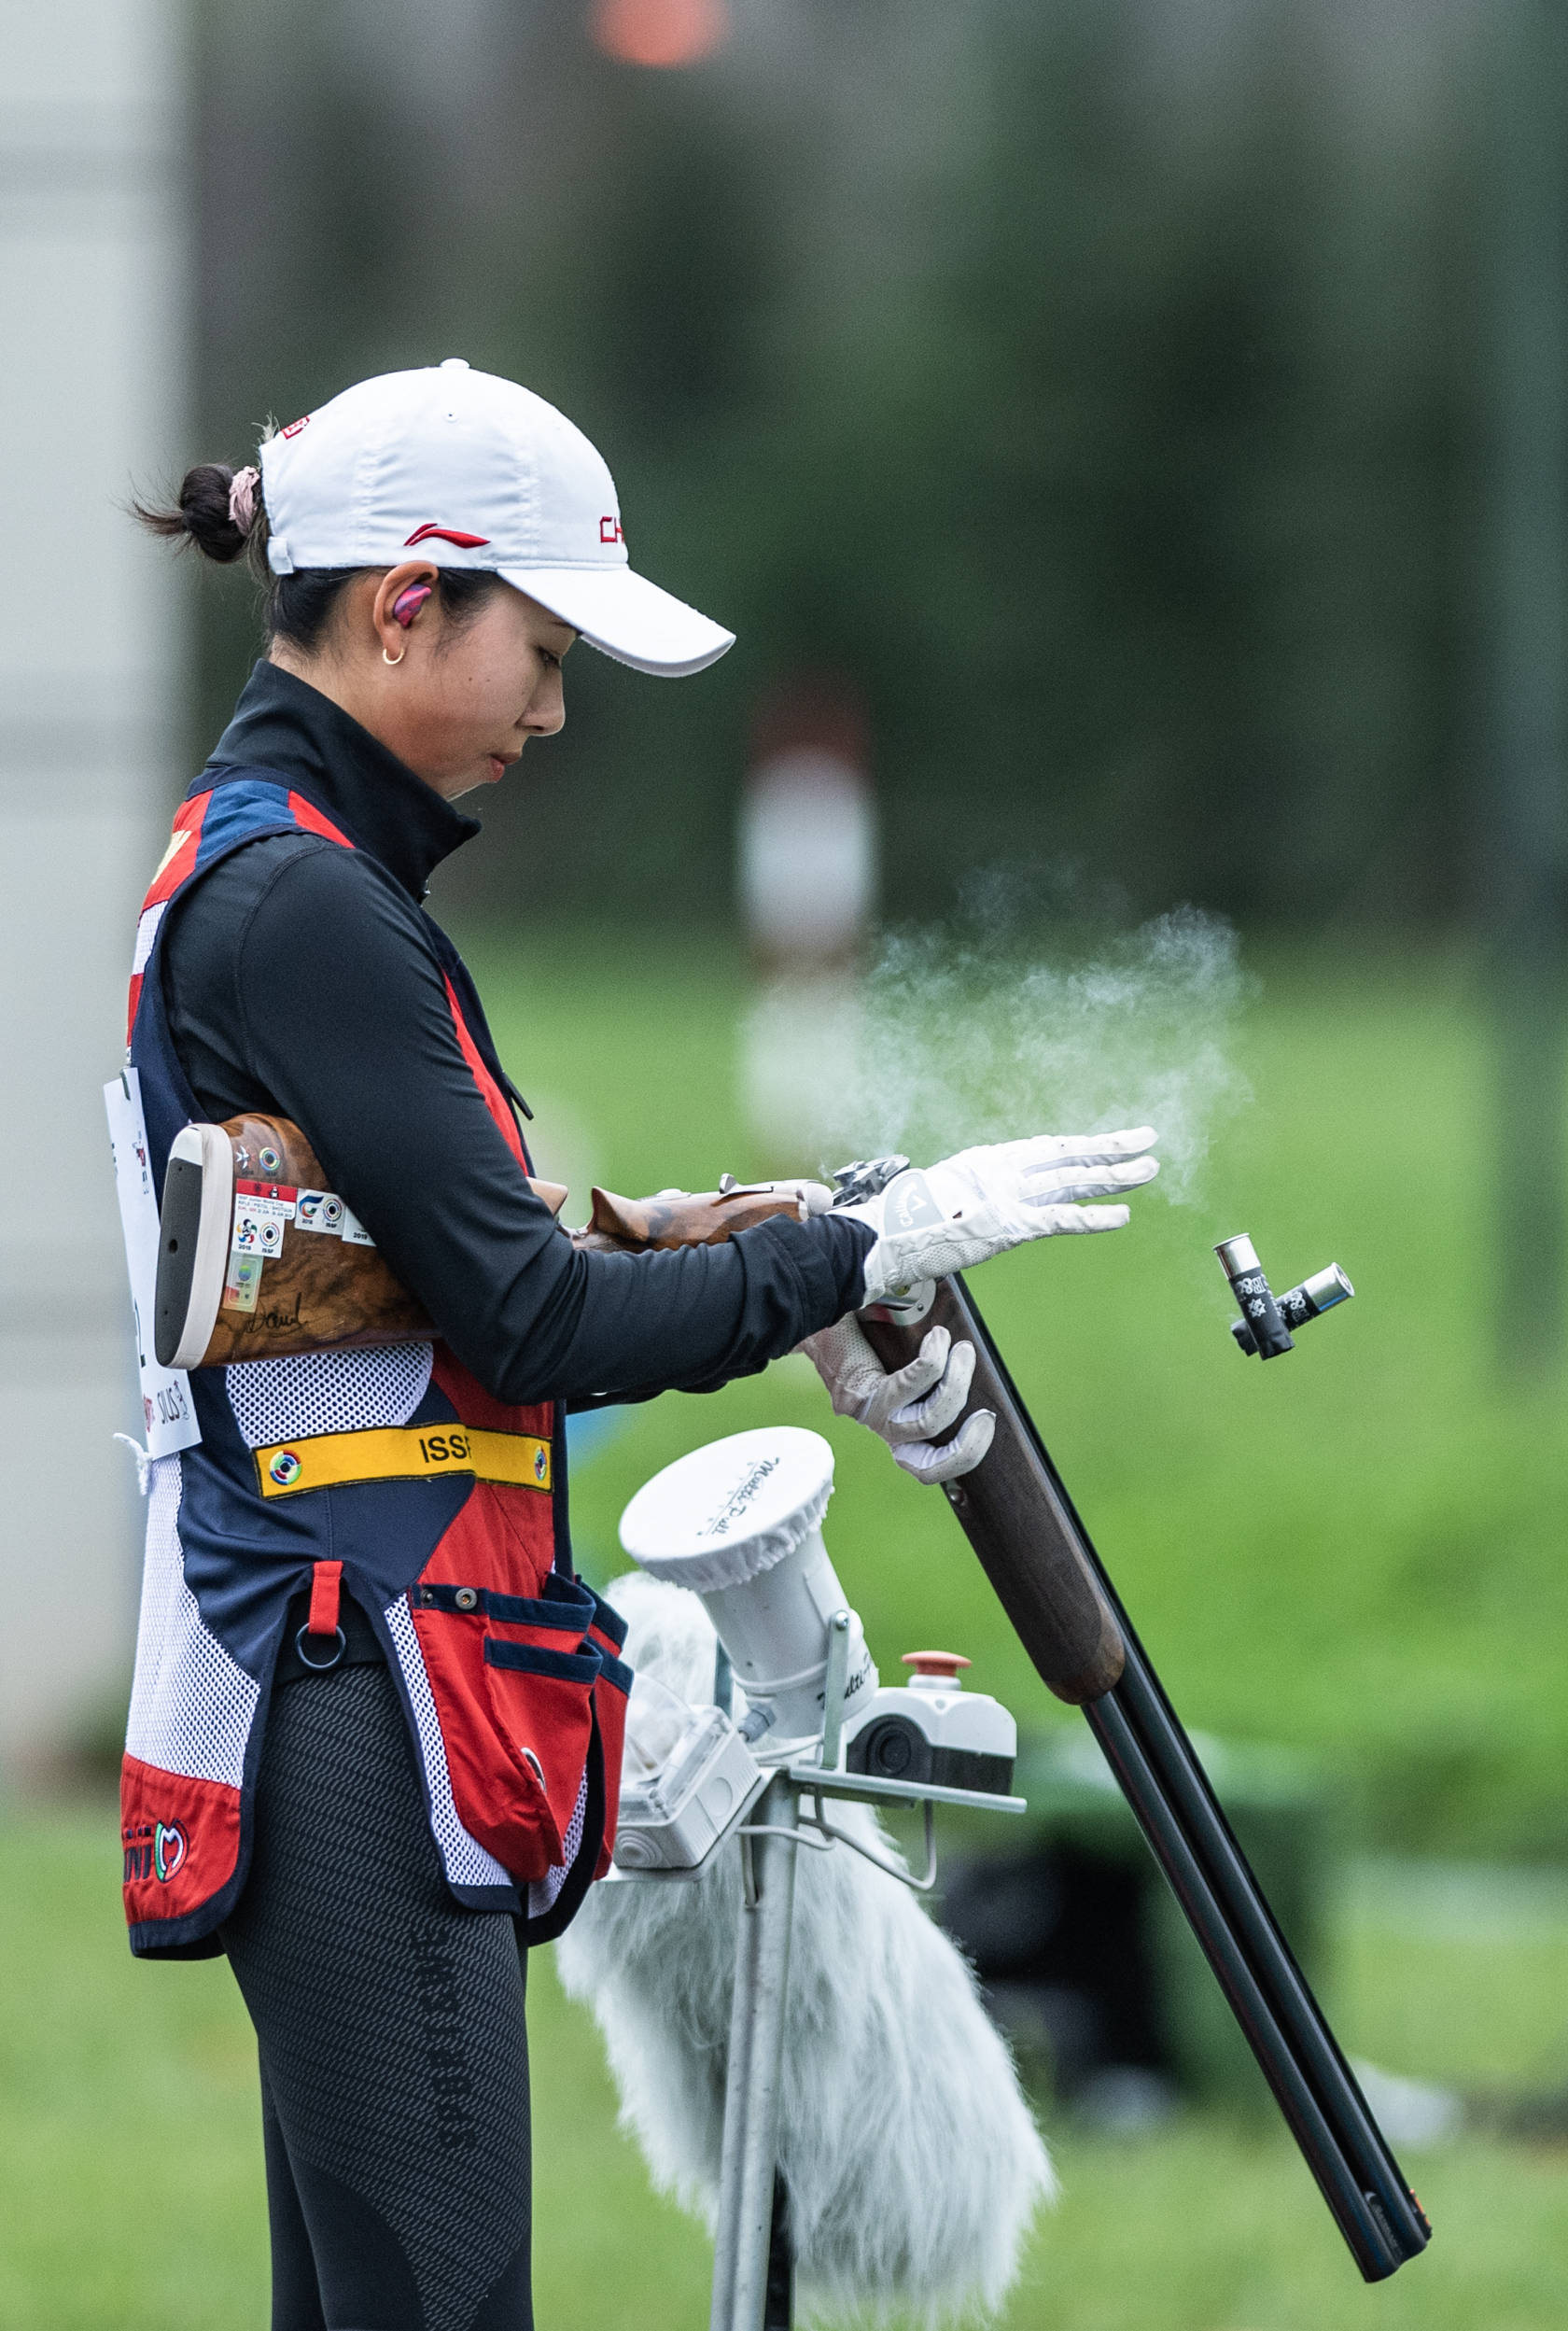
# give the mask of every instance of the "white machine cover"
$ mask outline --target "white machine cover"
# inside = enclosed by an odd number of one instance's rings
[[[772,1426],[740,1433],[703,1446],[662,1469],[635,1495],[621,1516],[620,1536],[624,1552],[649,1575],[705,1594],[740,1585],[781,1562],[819,1527],[833,1488],[833,1452],[819,1434],[793,1426]]]

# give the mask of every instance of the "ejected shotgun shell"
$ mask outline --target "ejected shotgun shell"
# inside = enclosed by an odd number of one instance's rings
[[[1249,1234],[1239,1234],[1216,1244],[1215,1250],[1260,1356],[1265,1360],[1293,1349],[1293,1340],[1264,1272]]]
[[[1340,1266],[1332,1264],[1277,1299],[1278,1308],[1288,1330],[1297,1332],[1311,1320],[1354,1296],[1355,1290]],[[1251,1328],[1244,1318],[1231,1323],[1231,1331],[1241,1352],[1250,1356],[1258,1349]]]

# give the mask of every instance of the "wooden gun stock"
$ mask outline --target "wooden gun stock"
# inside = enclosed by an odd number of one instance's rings
[[[585,1247],[630,1251],[719,1243],[772,1217],[805,1220],[807,1211],[799,1183],[737,1184],[726,1178],[718,1190],[702,1193],[666,1191],[644,1200],[625,1200],[595,1187],[592,1191],[593,1210],[587,1229],[574,1236]]]
[[[161,1365],[190,1369],[436,1337],[437,1329],[417,1299],[404,1289],[340,1197],[327,1187],[323,1170],[301,1130],[287,1118],[248,1112],[218,1125],[189,1125],[174,1144],[162,1196],[153,1341]],[[727,1179],[717,1191],[629,1200],[595,1188],[591,1223],[572,1238],[589,1250],[618,1251],[719,1243],[773,1215],[803,1219],[806,1210],[799,1184],[738,1185]],[[561,1185],[534,1180],[532,1189],[557,1216],[568,1191]]]

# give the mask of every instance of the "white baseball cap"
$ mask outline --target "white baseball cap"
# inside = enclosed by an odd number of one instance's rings
[[[267,440],[259,456],[273,572],[317,568],[395,566],[415,550],[440,566],[495,571],[613,658],[646,672],[676,677],[700,671],[728,651],[735,635],[631,570],[610,471],[590,441],[556,409],[524,387],[451,358],[438,366],[381,375],[354,386]]]

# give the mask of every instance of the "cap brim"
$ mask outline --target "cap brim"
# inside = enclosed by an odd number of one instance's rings
[[[498,569],[503,579],[574,628],[589,643],[618,661],[649,674],[672,677],[691,675],[713,664],[734,644],[735,635],[623,565],[612,567]]]

